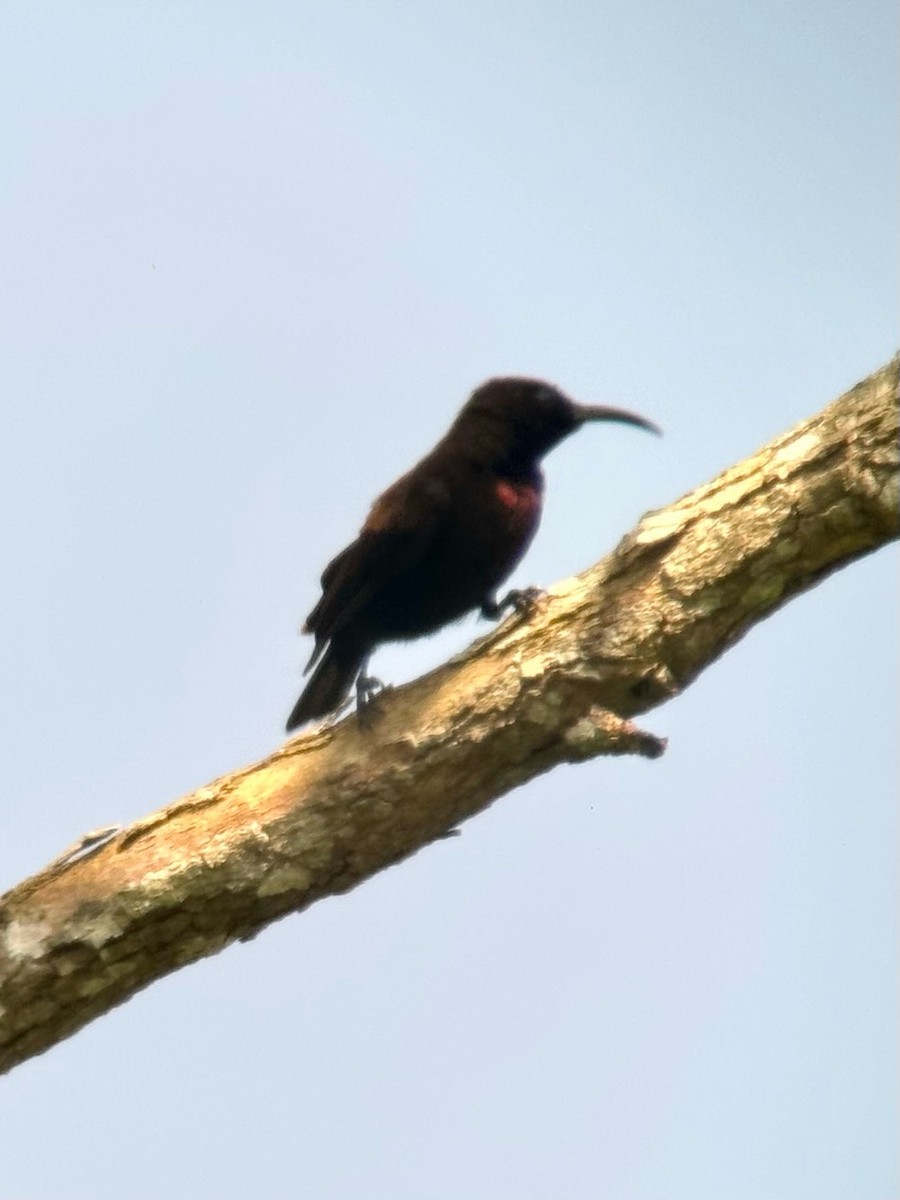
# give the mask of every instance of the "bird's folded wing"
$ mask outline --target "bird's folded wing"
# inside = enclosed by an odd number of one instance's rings
[[[306,671],[314,665],[327,643],[339,634],[382,589],[421,558],[440,529],[449,500],[449,487],[439,478],[417,478],[410,473],[399,480],[376,500],[358,537],[329,563],[321,577],[323,594],[305,622],[304,631],[314,634],[316,643]]]

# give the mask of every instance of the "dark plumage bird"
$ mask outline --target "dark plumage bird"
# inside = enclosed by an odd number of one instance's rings
[[[306,670],[316,669],[286,722],[288,731],[331,712],[344,701],[356,679],[359,707],[364,708],[378,684],[365,676],[369,654],[382,642],[415,638],[435,631],[477,607],[487,617],[497,617],[508,607],[526,607],[529,594],[512,592],[498,603],[496,590],[518,563],[533,538],[541,515],[543,484],[540,459],[567,436],[589,421],[618,421],[660,432],[651,421],[623,409],[577,404],[552,385],[528,378],[506,377],[489,380],[475,390],[435,449],[376,499],[357,538],[328,564],[321,578],[322,596],[306,620],[303,632],[314,634],[315,646]]]

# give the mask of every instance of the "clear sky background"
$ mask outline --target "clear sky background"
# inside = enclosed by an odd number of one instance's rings
[[[135,818],[277,746],[309,647],[296,637],[324,564],[354,533],[374,495],[432,445],[473,386],[493,373],[533,373],[553,380],[583,401],[631,406],[665,426],[661,442],[620,426],[587,429],[549,458],[546,520],[515,582],[551,584],[599,558],[648,509],[664,505],[751,452],[881,365],[896,351],[896,17],[889,1],[555,3],[550,0],[49,3],[6,0],[0,9],[0,297],[3,801],[0,805],[0,888],[33,873],[88,828]],[[0,1082],[0,1200],[295,1200],[533,1200],[577,1196],[634,1200],[893,1200],[897,1195],[897,551],[892,547],[832,578],[757,629],[681,697],[644,720],[671,743],[662,761],[598,761],[546,775],[404,865],[160,983]],[[479,631],[474,618],[428,642],[379,652],[376,673],[397,683],[440,661]]]

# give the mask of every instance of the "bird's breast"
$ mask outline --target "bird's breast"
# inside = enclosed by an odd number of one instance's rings
[[[516,482],[506,479],[499,479],[494,486],[495,495],[512,524],[527,527],[535,521],[539,514],[541,503],[540,490],[531,482]]]

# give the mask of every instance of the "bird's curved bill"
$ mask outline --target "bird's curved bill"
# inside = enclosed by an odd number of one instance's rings
[[[602,421],[624,423],[643,428],[658,435],[662,435],[662,430],[655,423],[644,417],[629,411],[613,407],[575,404],[575,413],[577,420],[581,423],[592,421]]]

